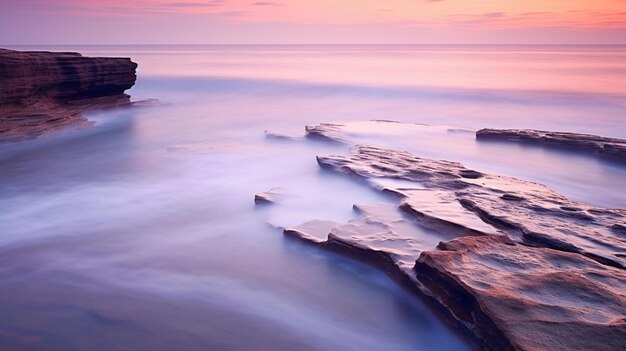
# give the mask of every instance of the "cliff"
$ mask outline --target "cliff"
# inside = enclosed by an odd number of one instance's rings
[[[12,141],[31,138],[72,125],[77,126],[89,123],[82,115],[85,110],[125,105],[130,103],[130,96],[123,93],[135,84],[137,64],[126,58],[89,58],[77,53],[23,52],[0,49],[0,141]]]

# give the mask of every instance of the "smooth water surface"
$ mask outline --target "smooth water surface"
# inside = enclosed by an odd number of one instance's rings
[[[429,124],[418,128],[368,130],[368,124],[354,124],[354,141],[404,149],[420,156],[455,160],[477,169],[540,181],[571,198],[604,207],[626,207],[625,183],[624,166],[573,153],[511,144],[475,142],[473,131],[483,127],[516,127],[585,132],[626,138],[626,47],[319,46],[149,46],[36,48],[53,50],[75,50],[91,56],[129,56],[139,63],[139,80],[130,93],[134,99],[158,98],[161,106],[90,114],[97,127],[38,140],[0,146],[0,348],[120,350],[196,350],[464,350],[468,347],[416,299],[373,268],[283,238],[279,229],[316,218],[345,222],[353,217],[352,204],[391,201],[359,183],[318,170],[315,155],[349,152],[348,147],[307,141],[286,142],[264,138],[265,130],[301,135],[306,124],[377,119]],[[279,186],[282,203],[273,207],[254,208],[253,194]]]

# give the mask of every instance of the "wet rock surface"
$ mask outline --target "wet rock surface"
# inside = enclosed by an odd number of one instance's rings
[[[589,349],[616,350],[626,348],[626,270],[626,234],[626,210],[594,207],[570,200],[540,184],[511,177],[488,174],[469,169],[456,162],[420,158],[409,153],[372,146],[356,146],[350,156],[317,156],[318,164],[324,169],[346,175],[392,196],[397,204],[354,205],[358,217],[345,224],[316,220],[285,230],[286,235],[371,263],[411,288],[442,312],[443,316],[480,349],[497,350],[585,350]],[[307,127],[320,137],[345,141],[335,124]]]
[[[334,143],[347,144],[347,140],[345,140],[343,136],[342,126],[341,124],[323,123],[325,124],[307,126],[305,127],[306,137],[312,140],[316,140]]]
[[[479,140],[499,140],[520,142],[578,150],[598,155],[620,161],[626,162],[626,140],[586,134],[522,129],[482,129],[476,132],[476,138]]]
[[[123,93],[135,84],[137,64],[126,58],[95,58],[85,57],[77,53],[27,52],[0,49],[0,141],[15,141],[35,137],[71,126],[87,126],[91,124],[81,113],[88,110],[132,105],[129,96]]]
[[[439,245],[440,251],[423,252],[415,264],[416,277],[428,288],[435,292],[439,301],[446,306],[464,323],[483,339],[492,338],[493,349],[548,350],[618,350],[626,349],[626,273],[622,270],[606,266],[580,255],[551,249],[530,247],[514,243],[505,237],[491,236],[457,238]]]
[[[269,130],[265,130],[265,137],[270,140],[286,142],[299,141],[303,139],[303,136],[299,134],[291,133],[276,131]]]
[[[284,235],[304,240],[311,243],[317,244],[321,244],[327,241],[329,232],[340,223],[324,220],[311,220],[296,227],[284,230]]]
[[[440,191],[435,200],[428,201],[419,191],[408,192],[401,189],[390,190],[406,198],[400,206],[421,215],[426,211],[419,209],[433,205],[431,216],[437,217],[436,205],[446,204],[449,215],[438,219],[478,232],[485,232],[484,226],[479,224],[474,216],[468,216],[467,209],[485,222],[505,232],[514,239],[526,244],[579,253],[606,264],[622,268],[626,265],[626,238],[616,232],[615,227],[622,226],[626,219],[626,210],[596,208],[570,200],[539,184],[510,177],[485,174],[465,168],[460,163],[419,158],[408,153],[368,146],[358,146],[352,156],[324,156],[316,158],[321,167],[342,173],[366,178],[393,177],[417,182],[431,189]]]
[[[256,194],[254,198],[254,201],[256,205],[268,205],[275,204],[282,195],[281,190],[280,188],[271,188],[273,189]]]

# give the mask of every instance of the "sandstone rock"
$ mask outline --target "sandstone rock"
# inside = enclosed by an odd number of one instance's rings
[[[12,141],[35,137],[49,132],[70,126],[90,125],[88,121],[82,116],[82,112],[91,109],[125,106],[131,104],[129,96],[124,94],[125,90],[130,89],[135,84],[137,64],[126,58],[88,58],[76,53],[22,52],[0,49],[0,141]]]
[[[479,237],[464,237],[440,244],[441,251],[423,252],[417,261],[415,267],[417,278],[429,289],[436,292],[437,299],[448,308],[486,342],[482,347],[494,350],[626,350],[626,271],[604,265],[580,255],[550,249],[529,247],[513,243],[507,237],[483,236]]]
[[[404,199],[400,205],[400,209],[418,219],[421,226],[441,232],[455,233],[457,235],[482,235],[495,233],[496,229],[492,226],[484,222],[472,212],[466,209],[457,201],[454,192],[434,190],[418,190],[414,191],[403,191]]]
[[[482,129],[476,132],[476,138],[479,140],[499,140],[523,142],[541,145],[553,146],[575,150],[579,150],[604,156],[621,161],[626,162],[626,139],[610,138],[593,135],[576,133],[543,131],[539,130],[517,129]]]
[[[328,234],[332,228],[338,225],[338,223],[332,221],[318,220],[311,220],[296,227],[284,230],[284,235],[297,238],[312,243],[316,244],[320,244],[327,241]]]
[[[296,227],[287,229],[284,234],[325,246],[341,246],[345,249],[349,248],[356,253],[357,248],[367,251],[376,252],[384,255],[406,274],[411,275],[415,260],[423,250],[430,249],[436,246],[439,241],[446,238],[434,232],[429,232],[415,225],[413,219],[401,213],[395,206],[387,204],[371,204],[367,205],[355,205],[354,210],[362,216],[358,219],[352,220],[345,224],[341,224],[329,221],[313,220]]]
[[[626,238],[616,233],[615,228],[625,222],[626,210],[597,208],[572,201],[539,184],[510,177],[484,174],[464,167],[460,163],[419,158],[408,153],[368,146],[358,146],[351,157],[339,156],[328,156],[316,158],[321,167],[354,176],[366,178],[392,177],[417,182],[430,189],[444,191],[437,196],[448,196],[450,201],[425,201],[424,194],[418,191],[404,192],[400,189],[393,190],[406,198],[401,207],[423,214],[419,209],[448,202],[447,207],[448,214],[440,219],[450,222],[450,218],[456,218],[456,224],[478,232],[485,232],[481,225],[464,211],[469,210],[486,222],[491,224],[515,239],[530,245],[539,246],[580,253],[605,264],[623,268],[626,264]],[[437,211],[433,209],[432,214],[436,216]]]
[[[276,202],[281,195],[280,188],[272,188],[270,190],[256,194],[254,198],[254,201],[256,205],[268,205],[276,203]]]
[[[510,177],[487,174],[466,168],[457,162],[420,158],[404,152],[369,146],[357,146],[350,156],[320,156],[316,159],[322,168],[350,176],[394,197],[398,204],[354,205],[360,217],[343,224],[316,220],[284,231],[285,235],[312,243],[322,248],[342,253],[377,266],[432,304],[455,327],[480,349],[493,350],[616,350],[625,348],[626,336],[626,269],[626,211],[619,209],[603,209],[572,201],[539,184]],[[314,132],[331,139],[342,135],[335,126],[329,129],[322,124]]]
[[[347,141],[343,139],[343,134],[341,130],[341,124],[335,124],[325,123],[318,126],[306,126],[305,129],[306,133],[306,137],[313,140],[318,140],[333,143],[347,144]]]

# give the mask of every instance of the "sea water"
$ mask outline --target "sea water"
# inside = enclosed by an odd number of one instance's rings
[[[352,204],[392,201],[352,179],[320,171],[314,156],[322,154],[349,154],[349,146],[300,140],[305,125],[352,120],[352,141],[411,151],[418,156],[458,161],[480,171],[514,176],[540,182],[575,200],[603,207],[626,208],[626,171],[623,165],[581,154],[511,143],[477,142],[473,133],[480,128],[530,128],[626,137],[626,46],[88,46],[84,47],[18,47],[22,49],[77,51],[89,56],[128,56],[139,64],[137,84],[129,92],[135,100],[154,98],[161,102],[157,106],[90,113],[86,116],[97,123],[93,128],[0,146],[0,348],[119,350],[465,350],[469,347],[419,300],[372,267],[282,237],[281,229],[315,218],[345,222],[353,218]],[[417,132],[400,125],[380,131],[355,122],[376,119],[426,125]],[[254,207],[254,194],[278,187],[281,195],[277,206]],[[265,130],[295,135],[293,142],[265,138]]]

